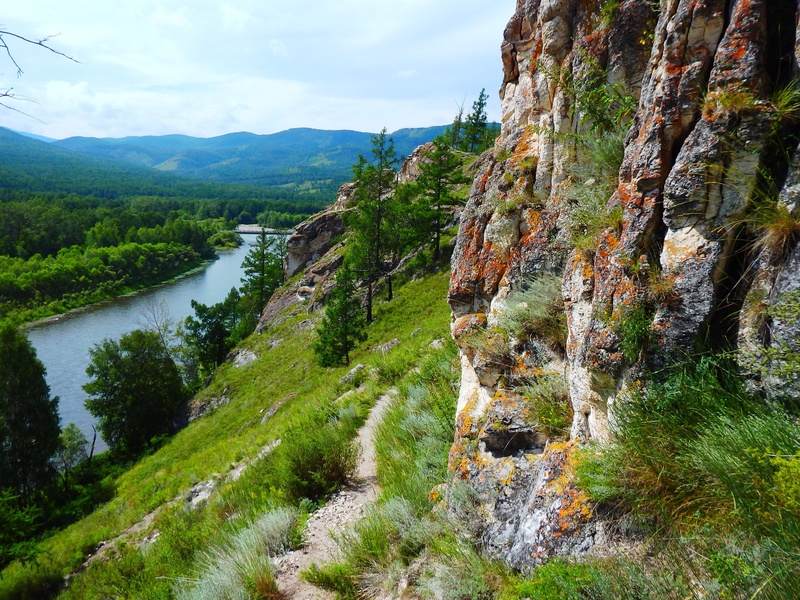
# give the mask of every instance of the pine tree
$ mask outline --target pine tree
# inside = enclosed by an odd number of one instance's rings
[[[486,108],[488,96],[483,88],[478,99],[473,103],[472,112],[467,116],[464,128],[464,135],[461,148],[469,153],[476,153],[482,151],[486,146],[487,118]]]
[[[460,148],[462,143],[464,123],[463,118],[464,108],[463,103],[459,106],[459,110],[452,124],[446,133],[446,135],[449,139],[449,145],[453,148]]]
[[[363,342],[366,338],[366,319],[356,292],[356,275],[346,263],[336,273],[336,284],[329,295],[323,320],[317,330],[318,338],[313,347],[318,361],[321,366],[336,366],[342,364],[349,364],[350,360],[349,353],[359,342]]]
[[[183,337],[194,358],[200,364],[203,373],[208,374],[212,373],[215,367],[222,363],[230,350],[244,336],[239,327],[241,318],[246,317],[252,322],[252,315],[242,315],[240,311],[241,298],[236,288],[232,288],[224,301],[211,305],[205,305],[192,299],[191,304],[195,314],[186,318],[184,322],[184,332]]]
[[[423,157],[428,160],[420,161],[420,174],[417,184],[424,202],[423,206],[425,210],[424,219],[429,225],[428,230],[433,239],[434,260],[438,261],[440,257],[440,246],[441,232],[444,225],[443,220],[443,213],[444,207],[453,205],[458,203],[452,192],[454,186],[467,183],[469,179],[463,174],[461,160],[443,137],[438,137],[434,142],[434,149],[424,153]]]
[[[251,299],[254,313],[260,314],[274,291],[284,282],[283,260],[285,252],[285,239],[283,235],[270,235],[262,231],[246,256],[242,264],[245,276],[242,280],[243,285],[241,289],[243,295]]]
[[[361,154],[352,171],[357,184],[355,195],[355,209],[347,215],[347,223],[352,232],[351,247],[359,249],[350,253],[358,271],[365,273],[367,283],[367,322],[372,321],[372,285],[377,277],[386,277],[389,301],[392,297],[390,272],[396,249],[393,227],[397,217],[397,208],[393,193],[396,185],[396,166],[398,159],[395,152],[392,138],[387,136],[385,127],[379,134],[372,137],[372,147],[373,163],[368,162]]]

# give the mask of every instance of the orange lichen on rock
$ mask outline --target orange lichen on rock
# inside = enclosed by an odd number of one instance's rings
[[[462,410],[458,414],[456,418],[456,436],[462,438],[476,438],[481,426],[477,422],[478,415],[477,414],[480,400],[476,391],[470,398]]]
[[[453,338],[457,341],[466,335],[469,335],[485,329],[487,325],[487,316],[483,313],[471,313],[458,318],[452,323],[451,331]]]

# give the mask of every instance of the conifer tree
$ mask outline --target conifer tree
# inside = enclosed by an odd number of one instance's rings
[[[259,314],[267,303],[272,294],[284,282],[283,260],[285,252],[285,239],[283,235],[270,235],[262,230],[242,263],[245,276],[242,280],[243,285],[241,289],[242,294],[251,300],[254,313]]]
[[[392,228],[396,221],[398,212],[393,192],[396,185],[396,165],[398,161],[393,141],[384,128],[380,133],[372,137],[372,148],[373,162],[368,162],[361,154],[352,171],[357,184],[355,195],[355,210],[351,211],[346,218],[352,232],[351,246],[358,249],[351,255],[357,271],[364,273],[367,281],[367,322],[372,321],[372,285],[377,277],[386,277],[389,301],[392,296],[390,270],[396,247]]]
[[[336,284],[329,296],[323,320],[317,330],[318,338],[313,347],[318,361],[321,366],[333,366],[350,363],[349,353],[359,342],[363,342],[366,338],[366,319],[356,292],[356,277],[349,265],[345,264],[336,273]]]
[[[464,123],[463,118],[464,108],[463,103],[459,106],[458,112],[452,124],[446,133],[449,138],[449,145],[453,148],[460,148],[462,143]]]
[[[473,153],[480,152],[486,147],[487,127],[487,117],[486,108],[488,96],[483,88],[478,99],[473,103],[472,112],[467,116],[464,128],[464,135],[462,145],[462,149],[468,152]]]
[[[211,374],[217,365],[222,363],[230,350],[244,335],[239,328],[242,316],[239,309],[241,297],[236,288],[232,288],[224,301],[211,305],[205,305],[192,299],[191,304],[195,314],[186,318],[184,322],[184,332],[183,337],[205,374]]]
[[[469,180],[462,172],[461,158],[452,149],[445,138],[439,136],[434,142],[433,150],[424,153],[423,157],[428,160],[420,161],[420,175],[418,179],[417,186],[424,200],[425,210],[423,214],[424,221],[428,223],[428,231],[431,236],[434,253],[434,260],[438,261],[440,257],[440,246],[441,232],[444,225],[443,220],[443,214],[444,208],[459,203],[453,195],[453,186],[466,184]]]

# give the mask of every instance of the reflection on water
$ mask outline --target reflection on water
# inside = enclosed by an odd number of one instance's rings
[[[61,426],[74,421],[91,441],[93,418],[83,406],[86,395],[81,386],[88,381],[85,371],[89,361],[89,349],[104,339],[116,339],[146,324],[147,315],[164,307],[173,321],[177,322],[192,314],[191,299],[207,305],[222,301],[232,287],[239,287],[242,274],[241,264],[256,236],[244,235],[245,244],[235,250],[220,252],[220,258],[204,269],[173,282],[132,295],[105,302],[32,326],[27,334],[47,370],[47,380],[52,394],[60,397]],[[108,447],[98,438],[96,453]]]

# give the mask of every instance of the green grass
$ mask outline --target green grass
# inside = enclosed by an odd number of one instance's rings
[[[278,594],[271,558],[289,549],[293,532],[297,524],[297,514],[295,510],[283,508],[265,513],[254,522],[241,529],[228,542],[214,547],[206,552],[197,575],[180,580],[174,587],[176,598],[180,600],[211,600],[222,598],[246,600],[253,597],[267,598]]]
[[[152,549],[142,553],[133,543],[119,550],[119,560],[97,563],[74,579],[64,598],[103,597],[104,590],[116,590],[119,597],[170,597],[164,582],[183,575],[200,559],[198,552],[221,536],[232,536],[243,526],[231,518],[236,510],[250,518],[285,503],[297,503],[297,493],[285,488],[285,481],[265,489],[254,474],[232,483],[221,479],[232,467],[254,457],[264,447],[324,413],[326,419],[349,409],[354,423],[363,418],[377,397],[430,353],[430,341],[448,337],[449,314],[445,300],[449,274],[440,271],[397,288],[394,300],[375,305],[376,322],[370,327],[368,341],[352,353],[353,364],[364,363],[376,376],[344,403],[335,400],[351,387],[337,382],[351,367],[324,369],[316,365],[311,348],[314,338],[314,316],[296,314],[244,342],[243,346],[254,351],[259,359],[241,368],[227,362],[218,369],[210,386],[199,395],[206,398],[222,395],[225,390],[231,402],[191,424],[152,455],[144,458],[115,480],[116,496],[84,519],[42,541],[37,564],[13,563],[0,576],[0,597],[47,598],[63,576],[78,568],[98,542],[111,539],[158,508],[155,526],[162,532]],[[199,511],[183,514],[182,501],[170,508],[161,508],[196,483],[217,478],[220,498]],[[396,337],[401,343],[384,353],[373,348]],[[158,523],[171,523],[173,518],[185,520],[184,526],[162,528]],[[282,400],[282,406],[262,425],[266,411]],[[265,459],[251,467],[253,474],[260,472]],[[284,340],[271,350],[270,342]]]
[[[338,598],[378,597],[396,590],[416,560],[424,561],[424,569],[410,579],[412,597],[438,597],[450,600],[494,598],[501,584],[508,576],[507,570],[497,564],[483,560],[446,512],[438,508],[437,485],[448,481],[447,458],[451,443],[459,373],[453,342],[448,342],[444,348],[421,362],[418,369],[401,380],[398,394],[377,430],[375,438],[379,476],[382,492],[378,503],[370,507],[364,518],[339,534],[337,540],[344,556],[341,562],[314,566],[302,575],[306,580],[336,593]],[[462,491],[454,486],[447,491],[451,504],[455,505],[455,495]]]
[[[732,360],[706,355],[660,373],[647,387],[616,408],[616,443],[587,451],[579,468],[579,480],[594,498],[652,522],[668,552],[674,556],[678,571],[706,573],[706,589],[721,589],[722,597],[795,598],[800,588],[800,487],[796,483],[800,445],[800,427],[794,415],[751,395]]]

